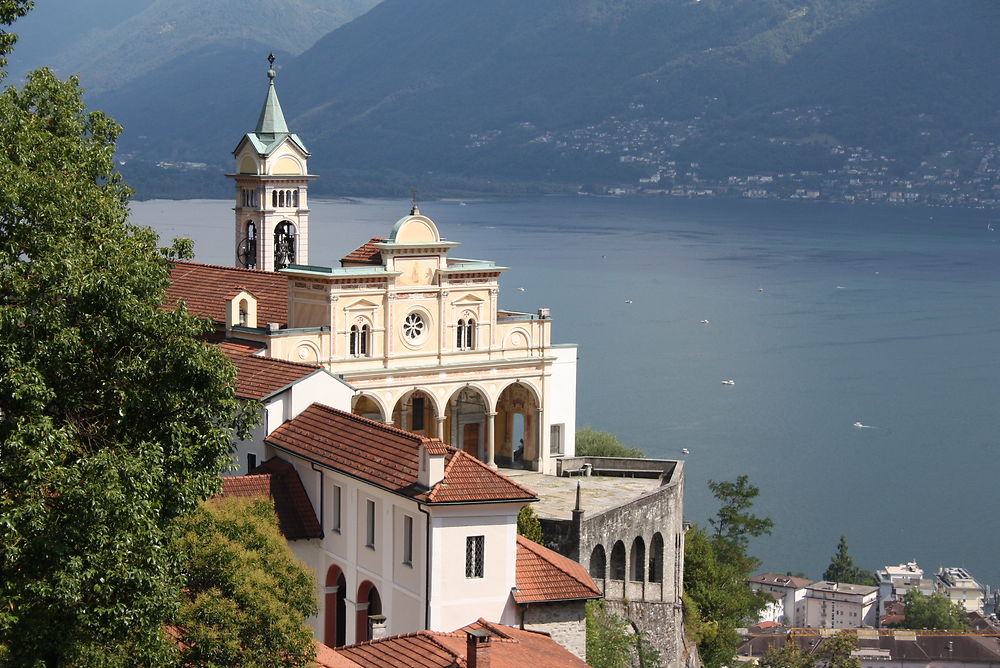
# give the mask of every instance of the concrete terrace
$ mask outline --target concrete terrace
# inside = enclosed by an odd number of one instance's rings
[[[535,513],[540,517],[558,519],[570,519],[572,510],[575,506],[577,482],[581,484],[581,504],[586,514],[610,508],[627,502],[647,492],[657,489],[661,483],[660,479],[610,476],[588,476],[558,477],[521,469],[500,468],[500,472],[535,492],[541,500],[533,505]]]

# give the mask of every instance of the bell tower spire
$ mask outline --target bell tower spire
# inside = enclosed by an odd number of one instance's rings
[[[275,271],[293,264],[308,264],[308,184],[315,176],[309,174],[307,165],[310,154],[299,137],[289,131],[275,88],[274,55],[269,53],[268,88],[254,131],[246,134],[233,152],[236,162],[236,173],[226,175],[235,180],[235,259],[237,267]]]

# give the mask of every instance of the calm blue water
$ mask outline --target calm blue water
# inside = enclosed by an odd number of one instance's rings
[[[1000,523],[996,518],[1000,448],[997,403],[1000,393],[1000,230],[997,214],[933,209],[890,209],[783,203],[541,198],[518,200],[422,203],[447,238],[463,243],[452,255],[494,260],[512,269],[503,278],[502,306],[519,310],[552,307],[556,342],[579,342],[578,422],[614,432],[652,457],[678,458],[687,447],[686,519],[703,524],[716,507],[705,483],[746,473],[761,489],[757,510],[776,522],[775,534],[750,545],[769,571],[801,571],[818,579],[844,533],[856,562],[869,569],[916,559],[928,572],[942,565],[965,565],[982,581],[1000,585]],[[313,201],[310,263],[338,266],[338,258],[372,236],[385,235],[408,208],[407,201]],[[232,264],[232,203],[217,201],[153,201],[133,204],[133,220],[153,226],[164,238],[192,236],[201,261]]]

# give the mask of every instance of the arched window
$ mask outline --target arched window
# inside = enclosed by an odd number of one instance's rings
[[[602,579],[606,577],[606,554],[602,545],[598,544],[593,550],[590,558],[589,567],[589,573],[592,578],[598,579]]]
[[[246,326],[248,321],[249,310],[248,303],[246,299],[242,299],[239,303],[239,326]]]
[[[626,573],[626,558],[625,547],[622,541],[618,540],[615,544],[612,550],[610,565],[610,575],[612,580],[624,580]]]
[[[272,194],[272,207],[276,208],[278,205],[278,191],[273,189]]]
[[[467,320],[465,330],[465,349],[471,350],[475,348],[475,320],[471,318]]]
[[[646,558],[645,542],[641,537],[636,537],[631,545],[629,564],[630,562],[630,579],[634,581],[644,581]]]
[[[299,206],[299,190],[295,188],[292,192],[293,201],[292,206],[296,207],[297,209]]]
[[[663,582],[663,576],[664,542],[661,534],[657,531],[653,536],[650,548],[649,569],[649,582]]]
[[[471,318],[466,319],[460,319],[457,324],[456,346],[458,350],[470,350],[475,348],[475,320]]]
[[[283,221],[276,226],[274,240],[274,261],[275,269],[280,269],[296,262],[296,246],[295,229],[291,222]]]
[[[350,354],[355,357],[367,357],[369,354],[369,343],[371,327],[367,324],[360,325],[353,325],[350,330]]]

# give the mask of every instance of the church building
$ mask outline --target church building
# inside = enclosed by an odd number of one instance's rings
[[[237,368],[237,395],[257,403],[262,421],[250,439],[237,444],[236,467],[223,483],[224,496],[271,496],[290,547],[317,574],[319,613],[311,622],[318,638],[334,646],[425,630],[447,632],[480,619],[547,632],[580,657],[584,652],[584,603],[602,594],[588,572],[577,563],[517,536],[518,510],[538,499],[533,491],[497,471],[500,465],[555,474],[557,460],[575,454],[576,346],[552,344],[550,311],[514,312],[500,306],[500,276],[506,269],[492,262],[451,256],[458,244],[443,238],[437,225],[415,205],[380,237],[371,237],[332,266],[311,263],[309,243],[309,153],[302,139],[288,129],[269,69],[269,88],[255,129],[242,137],[235,151],[234,267],[175,262],[167,299],[216,322],[216,342]]]
[[[308,172],[309,153],[302,139],[288,129],[274,86],[274,70],[268,70],[269,87],[255,130],[244,135],[234,151],[236,172],[228,175],[235,182],[235,269],[192,263],[177,264],[170,296],[196,302],[230,336],[263,344],[268,357],[322,366],[355,389],[348,411],[445,442],[494,467],[507,464],[553,474],[557,457],[574,455],[577,346],[552,344],[552,320],[547,307],[528,314],[501,307],[500,276],[507,269],[489,261],[452,257],[458,243],[443,238],[436,223],[413,206],[381,237],[373,237],[339,260],[339,267],[311,264],[309,242],[309,183],[316,177]]]

